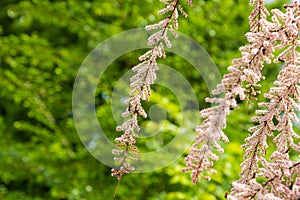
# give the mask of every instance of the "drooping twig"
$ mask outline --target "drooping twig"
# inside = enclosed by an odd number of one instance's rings
[[[116,147],[112,152],[115,156],[114,159],[119,162],[119,167],[113,168],[112,171],[112,176],[117,177],[118,183],[115,194],[116,195],[121,180],[124,174],[128,174],[135,169],[130,163],[130,160],[137,161],[137,157],[139,150],[135,144],[138,137],[139,137],[137,133],[140,129],[138,123],[138,114],[146,119],[147,115],[141,104],[142,101],[149,101],[149,97],[151,93],[150,87],[154,82],[156,78],[156,73],[159,69],[157,62],[157,58],[166,58],[165,47],[171,48],[171,43],[167,35],[169,30],[176,36],[175,30],[178,29],[178,18],[181,13],[184,17],[188,17],[186,13],[183,9],[178,0],[161,0],[166,6],[157,13],[160,15],[168,15],[158,23],[146,26],[146,30],[150,30],[157,29],[158,31],[151,35],[148,39],[148,46],[152,48],[143,55],[139,57],[140,63],[132,68],[132,70],[137,73],[130,79],[130,86],[132,89],[130,92],[130,97],[124,102],[129,105],[126,110],[122,115],[123,118],[130,117],[123,124],[117,127],[117,131],[123,131],[123,134],[119,137],[115,139]],[[187,0],[185,1],[191,6],[193,1]]]

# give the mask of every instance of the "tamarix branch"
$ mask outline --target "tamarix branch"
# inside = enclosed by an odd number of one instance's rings
[[[157,62],[157,58],[166,58],[165,47],[171,48],[171,43],[167,35],[169,31],[173,33],[176,38],[177,36],[175,30],[178,30],[178,18],[180,13],[185,17],[187,17],[187,13],[183,9],[181,5],[179,4],[180,0],[160,0],[164,3],[165,7],[157,12],[160,15],[167,15],[159,23],[146,26],[146,30],[159,30],[148,38],[148,46],[152,48],[143,55],[139,57],[140,63],[132,68],[132,70],[137,73],[130,79],[130,86],[132,89],[130,93],[130,97],[124,102],[129,105],[126,110],[121,116],[125,118],[128,117],[130,118],[121,125],[117,127],[117,131],[123,131],[123,135],[115,139],[116,145],[116,149],[113,150],[113,154],[115,155],[114,159],[120,163],[119,168],[112,168],[112,175],[117,177],[119,184],[124,174],[128,174],[135,169],[129,162],[137,160],[136,156],[139,152],[139,151],[135,144],[138,137],[139,127],[137,117],[138,119],[138,114],[146,119],[147,115],[141,104],[141,101],[149,101],[149,97],[151,93],[150,84],[151,86],[156,78],[156,73],[159,69]],[[191,7],[192,5],[192,0],[185,0]],[[118,188],[116,190],[117,193]]]
[[[203,119],[203,123],[196,128],[197,135],[188,155],[185,159],[187,167],[183,169],[184,172],[191,171],[192,183],[197,184],[200,178],[210,180],[212,175],[218,172],[212,167],[219,158],[219,154],[224,152],[222,142],[228,143],[229,139],[224,131],[227,124],[227,116],[238,107],[238,101],[244,101],[248,104],[256,102],[260,108],[254,112],[258,115],[252,118],[254,126],[249,129],[250,133],[242,147],[245,151],[244,160],[241,164],[241,171],[239,180],[233,182],[231,192],[225,195],[227,199],[235,200],[254,199],[295,200],[300,199],[300,161],[291,159],[290,152],[299,154],[300,150],[299,135],[293,130],[293,123],[298,121],[295,111],[299,110],[300,94],[300,67],[299,44],[300,8],[296,0],[293,4],[284,6],[285,12],[275,9],[269,12],[266,8],[263,0],[251,0],[250,5],[254,7],[249,16],[250,31],[246,35],[248,44],[240,48],[241,57],[233,60],[232,65],[228,67],[229,73],[224,75],[221,83],[217,85],[212,97],[207,97],[206,102],[210,103],[211,107],[201,110],[200,115]],[[124,174],[128,174],[135,169],[131,164],[130,160],[136,160],[135,155],[140,153],[135,145],[139,129],[137,115],[147,118],[147,114],[140,104],[142,100],[149,101],[150,91],[150,85],[154,83],[158,69],[157,58],[166,58],[164,47],[171,48],[171,43],[167,35],[168,30],[176,35],[175,31],[178,27],[178,16],[180,12],[184,17],[188,16],[177,0],[161,0],[166,6],[157,13],[167,16],[158,23],[146,26],[147,30],[157,29],[158,31],[148,38],[148,45],[152,48],[138,59],[142,62],[133,68],[136,73],[131,79],[131,88],[130,97],[125,102],[129,105],[122,116],[130,118],[117,128],[118,131],[124,131],[123,135],[115,139],[117,148],[113,152],[116,160],[120,162],[120,167],[112,170],[112,175],[117,177],[119,183]],[[278,63],[282,68],[269,92],[263,94],[266,102],[257,102],[262,87],[261,81],[265,79],[263,72],[265,64]],[[270,151],[269,144],[276,148]],[[192,1],[186,1],[191,7]]]

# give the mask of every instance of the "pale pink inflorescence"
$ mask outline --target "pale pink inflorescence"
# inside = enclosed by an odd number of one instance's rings
[[[136,161],[139,151],[135,144],[138,137],[139,137],[137,133],[140,129],[138,123],[138,116],[147,117],[147,113],[143,108],[141,104],[142,101],[149,101],[149,97],[151,93],[150,87],[154,82],[156,78],[156,73],[159,69],[157,62],[157,58],[166,58],[165,47],[171,48],[171,43],[168,37],[169,30],[176,38],[177,36],[174,30],[178,29],[178,18],[180,13],[185,17],[187,17],[187,13],[183,9],[178,0],[160,0],[164,3],[165,7],[157,12],[160,15],[168,15],[158,23],[146,26],[146,30],[158,30],[148,38],[148,46],[152,48],[143,55],[139,57],[140,63],[131,69],[136,73],[130,80],[130,86],[132,89],[130,92],[130,97],[124,102],[129,105],[121,117],[128,118],[123,124],[117,127],[117,131],[123,131],[123,134],[119,137],[115,139],[116,147],[112,152],[115,156],[114,159],[120,163],[120,167],[112,169],[112,176],[116,176],[119,181],[125,173],[127,174],[134,170],[130,160]],[[192,0],[185,0],[191,7],[192,5]]]
[[[187,167],[182,171],[192,171],[191,178],[195,185],[200,177],[210,180],[207,171],[213,174],[217,172],[212,168],[213,164],[219,157],[215,154],[216,150],[221,153],[225,150],[220,146],[219,141],[229,142],[223,131],[226,127],[226,118],[230,111],[237,107],[236,98],[249,102],[255,100],[261,86],[259,82],[265,78],[261,73],[265,63],[280,62],[285,64],[274,83],[275,87],[263,96],[270,100],[258,104],[262,109],[256,110],[257,117],[252,118],[258,124],[248,130],[253,134],[247,138],[243,146],[245,150],[244,161],[241,165],[242,169],[240,179],[233,183],[233,187],[227,199],[299,199],[299,168],[300,162],[291,160],[289,156],[289,150],[300,152],[300,144],[293,142],[300,137],[293,129],[293,121],[298,121],[295,111],[299,110],[300,92],[299,84],[300,80],[299,51],[299,42],[298,37],[300,21],[299,6],[296,1],[293,5],[285,5],[286,11],[285,13],[273,8],[271,21],[266,20],[270,14],[264,5],[264,0],[251,0],[250,5],[255,6],[249,17],[250,32],[246,34],[249,45],[240,48],[242,57],[234,60],[228,68],[229,73],[224,76],[222,81],[213,92],[215,96],[223,93],[223,97],[206,98],[206,102],[212,103],[212,107],[200,111],[200,115],[204,119],[201,125],[195,129],[198,134],[186,160]],[[265,156],[268,148],[267,137],[272,137],[277,149],[271,155],[268,161]],[[273,51],[280,51],[279,55],[274,59]],[[257,178],[265,181],[259,182]]]
[[[257,100],[256,96],[260,93],[260,83],[265,77],[261,74],[265,63],[284,63],[283,67],[269,92],[263,95],[268,101],[258,103],[260,109],[256,111],[257,116],[252,119],[257,125],[249,129],[252,135],[245,139],[245,144],[241,147],[245,149],[244,161],[241,165],[240,179],[232,184],[232,189],[227,198],[232,200],[253,199],[295,200],[300,199],[300,161],[293,161],[290,157],[289,151],[300,153],[299,135],[293,129],[293,123],[298,120],[295,111],[299,110],[300,94],[300,78],[299,33],[300,19],[299,5],[295,1],[293,5],[285,5],[286,13],[276,9],[271,10],[271,20],[266,19],[270,14],[265,7],[263,0],[250,0],[250,5],[254,7],[249,17],[250,32],[245,35],[249,44],[240,48],[242,57],[232,60],[232,65],[228,67],[229,74],[225,74],[222,81],[213,92],[214,97],[206,98],[206,102],[211,103],[212,107],[200,111],[200,116],[204,119],[201,125],[196,128],[197,135],[186,160],[187,167],[182,171],[191,171],[192,182],[196,184],[199,178],[210,179],[209,173],[214,175],[216,171],[211,167],[219,158],[216,152],[223,153],[224,149],[220,145],[220,141],[229,142],[228,138],[223,131],[226,127],[226,118],[237,106],[237,99],[244,100],[249,104],[253,100]],[[115,139],[117,148],[113,150],[116,161],[120,161],[120,167],[112,170],[112,174],[120,180],[124,174],[128,174],[135,169],[130,164],[130,160],[137,160],[136,156],[139,152],[135,145],[139,129],[138,114],[146,119],[147,115],[141,104],[142,100],[149,101],[150,91],[150,85],[154,83],[158,69],[157,58],[166,58],[164,47],[171,48],[171,43],[167,35],[168,31],[172,32],[176,37],[175,31],[178,27],[178,15],[188,16],[180,5],[178,0],[161,0],[166,6],[158,12],[159,15],[168,14],[165,18],[158,23],[146,26],[147,30],[159,29],[148,38],[148,45],[152,48],[138,59],[142,62],[131,69],[137,73],[130,80],[132,89],[130,93],[131,97],[126,100],[128,107],[122,116],[130,118],[117,128],[118,131],[124,131],[123,135]],[[270,157],[266,158],[268,147],[267,138],[272,138],[276,148],[275,152],[270,152]],[[187,4],[192,5],[192,0],[186,0]],[[274,51],[281,52],[274,58]]]
[[[216,172],[213,168],[212,170],[213,162],[220,158],[214,153],[216,149],[220,153],[225,152],[218,142],[222,141],[227,142],[229,141],[223,131],[226,127],[226,118],[229,114],[231,110],[237,107],[236,97],[242,100],[254,98],[260,92],[256,90],[261,86],[257,83],[265,78],[261,73],[264,62],[270,62],[271,57],[273,57],[274,45],[276,41],[275,36],[270,36],[264,29],[266,18],[269,14],[264,6],[263,1],[259,0],[253,3],[255,7],[249,18],[252,32],[247,33],[246,36],[250,44],[240,48],[242,56],[243,57],[233,60],[232,65],[228,67],[230,74],[225,74],[222,81],[212,93],[215,95],[224,94],[224,97],[218,97],[206,98],[206,101],[214,105],[212,107],[200,111],[200,115],[204,120],[201,125],[195,129],[198,134],[186,159],[185,158],[187,166],[183,171],[192,171],[191,177],[194,184],[197,184],[199,176],[209,180],[209,176],[202,173],[207,170],[213,174]],[[246,88],[242,87],[246,82]]]
[[[283,51],[275,58],[274,62],[283,62],[285,65],[278,75],[277,79],[274,83],[275,87],[270,88],[270,91],[263,96],[270,101],[258,103],[259,107],[264,108],[256,111],[257,116],[252,119],[259,124],[249,129],[252,135],[245,139],[246,143],[242,146],[245,150],[244,162],[241,165],[242,169],[241,178],[237,181],[233,183],[233,187],[228,199],[252,199],[256,198],[261,199],[299,199],[299,184],[300,162],[291,160],[289,156],[289,151],[293,150],[299,154],[300,150],[300,144],[293,142],[300,137],[293,129],[293,122],[299,121],[294,111],[299,110],[300,94],[300,89],[299,85],[300,81],[300,57],[297,51],[299,44],[298,36],[300,21],[298,4],[295,1],[294,5],[286,6],[286,14],[276,9],[272,10],[273,15],[272,20],[268,25],[273,33],[276,27],[276,40],[280,42],[274,48]],[[270,156],[269,161],[265,158],[268,146],[267,137],[271,137],[277,148]],[[261,183],[257,183],[257,177],[265,181]]]

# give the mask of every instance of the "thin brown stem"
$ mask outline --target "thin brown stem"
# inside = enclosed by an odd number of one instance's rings
[[[120,184],[123,174],[119,176],[118,179],[118,183],[115,190],[113,197],[116,198],[116,196],[120,186]]]

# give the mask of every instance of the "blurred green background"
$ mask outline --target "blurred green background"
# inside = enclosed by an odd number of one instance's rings
[[[69,200],[112,199],[117,180],[110,175],[110,168],[102,164],[86,151],[74,127],[72,116],[72,87],[79,67],[90,51],[104,40],[120,32],[157,22],[163,18],[155,13],[164,5],[157,0],[88,0],[84,1],[76,0],[0,0],[0,180],[0,198],[5,200],[32,199],[36,200],[45,199]],[[255,106],[250,106],[246,116],[246,105],[240,103],[240,108],[231,114],[226,132],[232,142],[224,146],[226,152],[215,166],[218,172],[210,182],[201,180],[197,186],[191,184],[190,174],[180,172],[184,166],[184,155],[170,166],[154,172],[141,174],[132,174],[124,177],[116,199],[143,199],[147,200],[172,199],[224,199],[225,192],[230,190],[232,181],[238,179],[243,152],[240,145],[248,134],[247,129],[252,125],[250,121]],[[241,56],[237,48],[247,43],[244,35],[248,30],[248,15],[251,10],[246,0],[196,0],[192,9],[182,1],[189,15],[188,20],[181,17],[179,30],[199,42],[211,56],[222,74],[226,73],[226,68],[233,58]],[[111,140],[120,134],[115,131],[116,124],[111,115],[111,97],[114,85],[122,75],[139,62],[138,57],[143,51],[127,53],[114,62],[102,78],[101,83],[96,93],[96,110],[103,129]],[[160,60],[161,63],[171,66],[185,76],[197,94],[200,107],[205,108],[204,99],[208,94],[205,84],[193,68],[180,57],[170,54],[166,60]],[[167,122],[170,127],[179,127],[175,119],[179,112],[179,106],[174,96],[158,86],[153,86],[153,94],[147,108],[154,104],[161,104],[168,115]],[[171,130],[162,130],[155,139],[144,139],[139,143],[141,151],[154,150],[164,145],[174,137]],[[267,91],[279,69],[271,65],[263,71],[267,78],[263,84],[263,90]],[[151,122],[145,119],[142,124],[153,129],[160,126],[159,121]],[[284,1],[269,3],[268,8],[279,7]],[[194,127],[190,127],[189,135],[195,137]],[[164,98],[164,103],[160,102]]]

